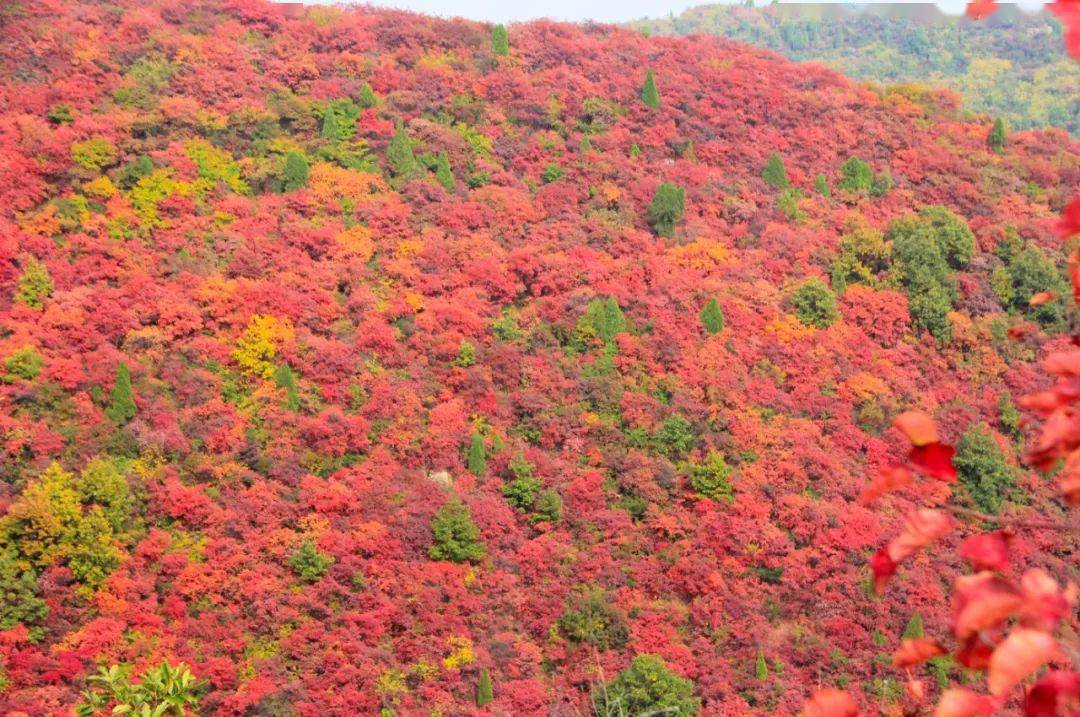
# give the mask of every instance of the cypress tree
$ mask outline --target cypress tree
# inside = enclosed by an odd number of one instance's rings
[[[789,188],[790,184],[786,174],[786,169],[782,159],[776,151],[773,151],[770,156],[762,172],[762,177],[769,186],[775,189],[784,189]]]
[[[357,103],[361,108],[368,109],[374,107],[378,104],[378,99],[369,83],[365,82],[358,94]]]
[[[486,547],[479,539],[479,531],[472,519],[469,510],[460,500],[453,498],[442,506],[432,518],[431,526],[434,542],[428,552],[432,559],[456,562],[477,561],[482,560],[486,553]]]
[[[298,389],[295,373],[288,364],[281,364],[276,370],[274,376],[275,384],[286,392],[286,407],[293,412],[299,410],[299,402]]]
[[[304,155],[298,152],[290,152],[286,155],[283,174],[282,187],[282,192],[290,192],[303,187],[307,185],[309,176],[309,165],[308,161]]]
[[[506,27],[501,24],[496,24],[493,29],[491,38],[493,51],[496,56],[506,56],[509,52],[509,46],[508,35]]]
[[[659,185],[653,199],[645,212],[649,223],[659,236],[672,237],[675,225],[682,218],[685,207],[685,190],[665,181]]]
[[[699,318],[703,326],[709,334],[715,334],[721,331],[725,325],[725,318],[715,297],[711,297],[699,314]]]
[[[411,142],[405,130],[403,125],[398,125],[397,131],[387,147],[387,161],[394,177],[408,177],[416,172],[418,164],[412,149]]]
[[[902,639],[908,639],[921,638],[925,637],[923,622],[919,612],[915,612],[910,619],[905,628],[902,634]]]
[[[470,443],[467,455],[467,466],[470,472],[477,476],[483,476],[486,472],[486,454],[482,436],[477,432],[473,432]]]
[[[644,103],[651,108],[658,109],[660,105],[660,99],[654,76],[652,69],[648,69],[645,80],[641,90],[641,98]]]
[[[755,676],[758,681],[764,681],[768,679],[769,673],[768,666],[763,653],[759,650],[755,664]]]
[[[1004,150],[1006,139],[1006,135],[1004,123],[1001,117],[996,117],[989,139],[990,148],[995,152],[1001,154]]]
[[[818,173],[815,179],[814,190],[822,196],[830,196],[831,192],[827,179],[823,173]]]
[[[453,192],[455,188],[455,180],[446,152],[441,152],[438,156],[436,165],[435,180],[449,192]]]
[[[110,395],[110,404],[105,411],[105,415],[114,422],[120,425],[127,423],[136,413],[136,407],[133,400],[130,373],[127,365],[121,362],[118,366],[116,379]]]
[[[339,140],[340,128],[337,115],[333,105],[329,105],[324,113],[321,129],[321,133],[322,137],[333,140]]]
[[[489,704],[493,701],[493,686],[488,668],[483,668],[481,672],[477,688],[476,699],[476,706],[483,707]]]

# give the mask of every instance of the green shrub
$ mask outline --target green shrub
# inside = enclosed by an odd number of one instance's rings
[[[556,523],[561,519],[563,506],[563,502],[561,497],[557,491],[551,488],[542,490],[536,497],[534,510],[531,520],[535,523],[545,522],[550,523]]]
[[[825,328],[831,325],[840,315],[837,309],[835,295],[824,282],[816,278],[811,278],[799,285],[791,294],[790,300],[797,316],[804,325]]]
[[[777,152],[773,151],[770,155],[762,172],[762,177],[769,186],[775,189],[787,189],[790,185],[783,160]]]
[[[288,152],[285,157],[281,185],[283,192],[291,192],[301,188],[307,186],[309,175],[309,162],[304,154],[297,152]]]
[[[441,152],[437,158],[435,172],[435,180],[448,192],[453,192],[455,188],[455,179],[449,161],[448,156],[446,152]]]
[[[958,472],[959,480],[978,508],[988,513],[996,514],[1016,486],[1016,468],[1009,464],[985,423],[980,423],[968,429],[958,442],[953,462]]]
[[[470,472],[479,477],[485,475],[486,471],[486,452],[482,436],[477,432],[474,431],[471,435],[466,457],[467,461],[467,466]]]
[[[667,717],[692,717],[700,712],[700,700],[693,695],[694,685],[692,681],[682,677],[670,670],[660,657],[652,654],[639,654],[631,661],[630,665],[613,680],[594,691],[593,696],[594,711],[598,717],[625,717],[629,715],[663,715]]]
[[[664,182],[659,185],[653,198],[646,211],[646,217],[649,224],[659,236],[670,237],[674,234],[675,225],[682,219],[685,208],[685,190],[668,182]]]
[[[614,297],[601,298],[593,299],[587,306],[584,314],[579,320],[575,329],[575,345],[579,348],[586,348],[593,340],[598,339],[605,343],[611,342],[616,335],[627,330],[627,322],[625,316]]]
[[[841,177],[836,186],[843,190],[856,193],[867,192],[871,189],[873,181],[873,173],[869,164],[857,157],[850,157],[841,167]]]
[[[305,539],[289,559],[289,566],[303,582],[314,583],[324,576],[333,562],[333,558],[319,551],[311,539]]]
[[[612,597],[600,588],[590,588],[576,592],[568,598],[566,607],[558,622],[559,629],[571,642],[591,644],[599,650],[620,649],[628,642],[629,630],[623,617],[612,605]]]
[[[438,509],[432,519],[431,526],[434,542],[429,551],[431,559],[458,562],[476,562],[483,559],[486,553],[486,548],[479,538],[479,532],[472,520],[469,510],[460,500],[453,498]]]
[[[730,503],[734,502],[734,497],[732,485],[730,478],[732,470],[725,460],[723,454],[716,452],[710,452],[703,463],[690,465],[690,476],[691,484],[696,493],[701,497],[724,501]]]
[[[553,162],[547,164],[544,169],[541,178],[544,183],[551,183],[560,179],[565,176],[565,171],[561,166]]]
[[[33,257],[28,257],[24,263],[22,272],[17,281],[14,297],[15,302],[20,303],[32,309],[43,309],[44,301],[52,295],[54,289],[52,280],[47,268]]]
[[[710,334],[715,334],[720,332],[725,327],[725,318],[721,309],[715,297],[711,297],[699,314],[699,320],[706,331]]]
[[[92,137],[86,140],[72,143],[70,150],[72,160],[81,167],[90,171],[98,172],[116,162],[117,152],[115,145],[107,139],[102,137]]]
[[[130,666],[113,665],[107,668],[103,666],[99,668],[99,672],[88,679],[90,687],[82,693],[83,702],[76,706],[77,717],[89,717],[106,713],[107,708],[112,706],[111,715],[128,714],[139,717],[189,714],[188,709],[198,712],[199,696],[204,687],[183,663],[175,667],[166,662],[143,673],[137,681],[131,681]]]
[[[673,415],[665,419],[654,439],[659,452],[670,457],[676,457],[684,455],[691,450],[696,440],[696,436],[690,423],[683,417],[679,415]]]
[[[6,371],[3,380],[8,383],[21,379],[32,381],[38,377],[43,367],[43,359],[33,346],[27,345],[14,351],[4,359],[4,367]]]

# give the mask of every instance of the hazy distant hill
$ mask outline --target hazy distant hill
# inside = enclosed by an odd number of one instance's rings
[[[758,7],[709,5],[693,8],[674,18],[641,20],[633,25],[654,34],[685,35],[700,32],[715,34],[770,48],[799,61],[818,61],[856,78],[884,83],[918,82],[946,87],[962,95],[966,109],[1002,116],[1013,129],[1051,126],[1064,127],[1075,135],[1080,129],[1080,67],[1065,55],[1059,22],[1047,12],[1029,16],[1013,7],[1005,7],[983,23],[942,14],[933,4],[883,5],[839,5],[801,4]]]

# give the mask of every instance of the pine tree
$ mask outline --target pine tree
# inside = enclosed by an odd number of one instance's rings
[[[769,186],[775,189],[784,189],[789,188],[790,184],[786,174],[786,169],[783,160],[777,152],[773,150],[762,172],[762,177]]]
[[[826,176],[822,173],[818,173],[815,178],[814,190],[821,196],[830,196],[831,192]]]
[[[486,472],[486,453],[482,437],[478,432],[474,432],[471,437],[470,444],[467,455],[467,465],[470,472],[477,476],[483,476]]]
[[[338,140],[340,133],[340,128],[337,113],[332,104],[326,108],[323,116],[323,120],[321,128],[321,133],[322,137],[333,140]]]
[[[369,109],[375,107],[378,103],[378,99],[370,84],[365,82],[358,93],[357,100],[357,104],[364,109]]]
[[[493,52],[497,56],[504,56],[509,54],[509,46],[508,35],[506,27],[502,24],[498,24],[493,27],[491,39]]]
[[[660,99],[654,76],[652,69],[648,69],[645,80],[641,90],[641,98],[644,103],[651,108],[656,109],[660,108]]]
[[[438,156],[436,165],[435,178],[440,185],[449,192],[453,192],[455,188],[455,180],[446,152],[441,152]]]
[[[709,334],[715,334],[721,331],[725,325],[725,318],[715,297],[712,297],[705,305],[699,314],[699,318],[703,326]]]
[[[477,688],[476,697],[476,703],[478,707],[483,707],[489,704],[493,701],[493,686],[488,668],[483,668],[481,672]]]
[[[653,199],[645,212],[649,223],[659,236],[669,237],[673,236],[675,224],[682,218],[685,207],[685,190],[665,181],[659,185]]]
[[[285,162],[282,181],[282,192],[291,192],[306,186],[308,182],[309,174],[309,165],[308,161],[304,155],[298,152],[289,152],[285,158]]]
[[[288,364],[282,364],[275,369],[274,379],[277,386],[286,392],[286,407],[292,411],[298,411],[300,406],[299,402],[298,389],[295,373]]]
[[[925,635],[922,618],[920,612],[915,612],[910,619],[905,628],[902,634],[902,639],[908,639],[923,638]]]
[[[768,679],[769,673],[768,666],[763,653],[759,650],[755,664],[755,676],[758,681],[764,681]]]
[[[118,366],[116,379],[110,395],[110,404],[105,411],[105,415],[114,422],[120,425],[127,423],[136,413],[136,407],[133,400],[130,373],[126,364],[120,362]]]
[[[412,149],[411,141],[406,132],[403,125],[398,125],[397,131],[387,147],[387,162],[394,177],[409,177],[416,172],[418,164]]]
[[[992,150],[997,153],[1003,153],[1006,141],[1006,133],[1004,123],[1001,117],[997,117],[994,122],[993,128],[989,138],[989,143]]]
[[[486,553],[486,547],[479,539],[479,531],[472,519],[468,509],[460,500],[453,498],[438,509],[432,519],[431,526],[434,542],[429,551],[430,557],[435,560],[445,560],[455,562],[475,562],[483,559]]]

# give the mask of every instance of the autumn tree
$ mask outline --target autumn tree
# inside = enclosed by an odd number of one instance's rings
[[[649,224],[659,236],[670,237],[674,235],[675,225],[682,219],[685,208],[685,189],[664,181],[658,187],[646,211],[646,217]]]
[[[52,279],[45,265],[34,258],[30,257],[24,261],[22,272],[18,279],[14,296],[15,301],[33,309],[41,309],[46,299],[52,296],[54,289]]]

